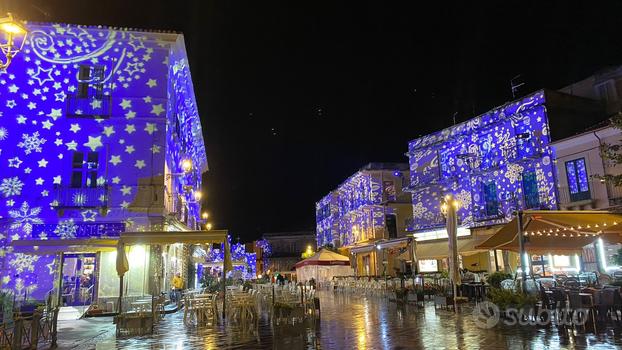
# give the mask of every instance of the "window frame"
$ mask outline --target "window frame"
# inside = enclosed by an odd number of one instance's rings
[[[567,186],[568,192],[571,202],[583,201],[584,200],[590,200],[592,196],[591,195],[591,190],[587,168],[587,163],[584,157],[571,160],[565,162],[564,167],[566,174]],[[585,178],[585,182],[587,186],[587,190],[583,191],[581,189],[580,177],[577,165],[579,161],[583,162],[586,177]],[[573,194],[571,187],[571,175],[568,168],[568,164],[572,164],[573,168],[574,175],[574,179],[577,186],[577,192]]]
[[[523,193],[524,205],[526,209],[529,209],[540,208],[541,204],[539,191],[537,183],[537,176],[535,171],[533,170],[527,170],[523,176],[522,177],[521,182]],[[526,180],[527,176],[524,176],[527,174],[533,174],[533,178],[535,181],[536,190],[537,190],[535,194],[536,196],[536,202],[534,203],[530,203],[528,199],[527,192]],[[535,204],[536,205],[531,205],[531,204]]]

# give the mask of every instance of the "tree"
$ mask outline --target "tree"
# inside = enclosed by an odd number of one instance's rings
[[[618,165],[622,165],[622,139],[620,144],[611,144],[603,143],[600,148],[600,152],[603,159],[608,161],[610,165],[614,166]],[[622,174],[612,175],[614,174],[604,174],[602,175],[596,175],[595,177],[601,180],[616,186],[622,186]],[[622,112],[617,112],[610,120],[612,126],[618,130],[622,130]]]

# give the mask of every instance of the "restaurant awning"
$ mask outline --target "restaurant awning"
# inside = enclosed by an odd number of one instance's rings
[[[580,253],[583,247],[594,242],[596,238],[600,237],[611,243],[622,243],[622,229],[619,224],[622,223],[622,215],[603,211],[524,211],[523,216],[523,233],[526,237],[525,250],[530,253],[553,254],[569,254]],[[496,233],[475,248],[489,250],[497,249],[518,251],[519,247],[517,236],[518,230],[517,218],[514,218]]]
[[[19,253],[41,255],[51,255],[63,252],[73,252],[92,253],[102,251],[112,251],[116,250],[117,238],[106,238],[104,239],[65,239],[35,240],[17,240],[11,241],[10,245],[13,249],[13,253]]]
[[[416,251],[417,255],[417,259],[439,259],[446,258],[449,253],[448,240],[443,240],[428,243],[424,242],[418,242]],[[485,249],[476,248],[476,245],[482,243],[485,237],[480,238],[478,237],[472,236],[470,237],[458,237],[457,246],[459,255],[467,256],[486,251]]]
[[[406,237],[402,237],[404,238],[398,238],[380,242],[376,244],[382,249],[401,248],[406,247],[411,239],[412,238]]]
[[[177,243],[196,244],[223,243],[227,238],[227,230],[213,230],[211,231],[166,231],[144,232],[127,232],[121,233],[120,237],[81,239],[33,239],[15,240],[10,243],[15,253],[21,253],[42,255],[55,254],[62,252],[84,252],[115,251],[119,242],[126,245],[147,244],[173,244]]]
[[[227,230],[213,230],[209,231],[160,231],[138,232],[123,232],[120,237],[120,242],[127,245],[140,244],[171,244],[178,243],[195,244],[222,243],[227,240]]]

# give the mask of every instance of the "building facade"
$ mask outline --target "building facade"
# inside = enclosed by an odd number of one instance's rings
[[[369,163],[316,203],[317,242],[319,247],[330,244],[351,256],[355,270],[358,275],[370,275],[395,274],[394,268],[402,265],[394,260],[407,245],[406,234],[407,225],[412,214],[410,199],[410,194],[404,191],[408,184],[409,173],[407,164],[397,163]],[[376,242],[382,242],[386,245],[386,249],[392,248],[390,252],[385,252],[383,247],[378,248]],[[391,245],[386,241],[399,240],[399,244]]]
[[[543,90],[506,104],[465,122],[409,142],[409,154],[413,211],[413,221],[409,229],[417,241],[417,256],[419,260],[419,270],[429,272],[446,269],[447,234],[444,228],[445,223],[440,208],[443,197],[450,192],[461,203],[458,212],[458,249],[463,268],[476,271],[490,271],[516,264],[516,254],[481,251],[474,248],[513,217],[516,210],[538,209],[543,210],[557,210],[559,204],[555,158],[551,143],[550,121],[570,123],[574,120],[581,121],[577,115],[590,116],[599,111],[593,102],[554,91]]]
[[[314,252],[317,250],[316,241],[316,234],[312,231],[296,231],[292,232],[280,232],[264,233],[261,240],[255,241],[254,245],[257,258],[257,274],[273,274],[278,272],[287,276],[292,274],[296,263],[302,260],[302,254],[308,251]]]
[[[179,34],[161,33],[59,24],[29,23],[28,42],[6,71],[0,73],[0,210],[0,288],[13,290],[16,294],[41,299],[52,289],[58,262],[56,252],[45,253],[43,247],[37,252],[20,252],[11,242],[23,240],[65,240],[72,244],[72,254],[66,254],[63,269],[66,292],[84,288],[79,278],[87,280],[92,299],[118,296],[118,278],[115,271],[113,252],[84,253],[80,248],[80,240],[118,237],[121,232],[148,231],[178,231],[198,228],[200,213],[199,193],[202,173],[207,170],[207,160],[183,36]],[[152,287],[146,275],[159,274],[164,282],[176,272],[185,273],[187,248],[178,245],[164,247],[154,254],[146,246],[134,246],[129,253],[129,259],[143,263],[132,263],[127,276],[129,295],[143,293]],[[158,268],[150,258],[163,257]]]

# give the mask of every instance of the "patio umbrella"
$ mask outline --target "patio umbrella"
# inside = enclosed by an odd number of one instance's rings
[[[125,273],[129,270],[129,264],[125,250],[125,246],[121,241],[117,245],[116,267],[117,275],[118,273],[120,283],[119,288],[119,299],[118,312],[121,313],[122,306],[123,288],[123,277]]]

